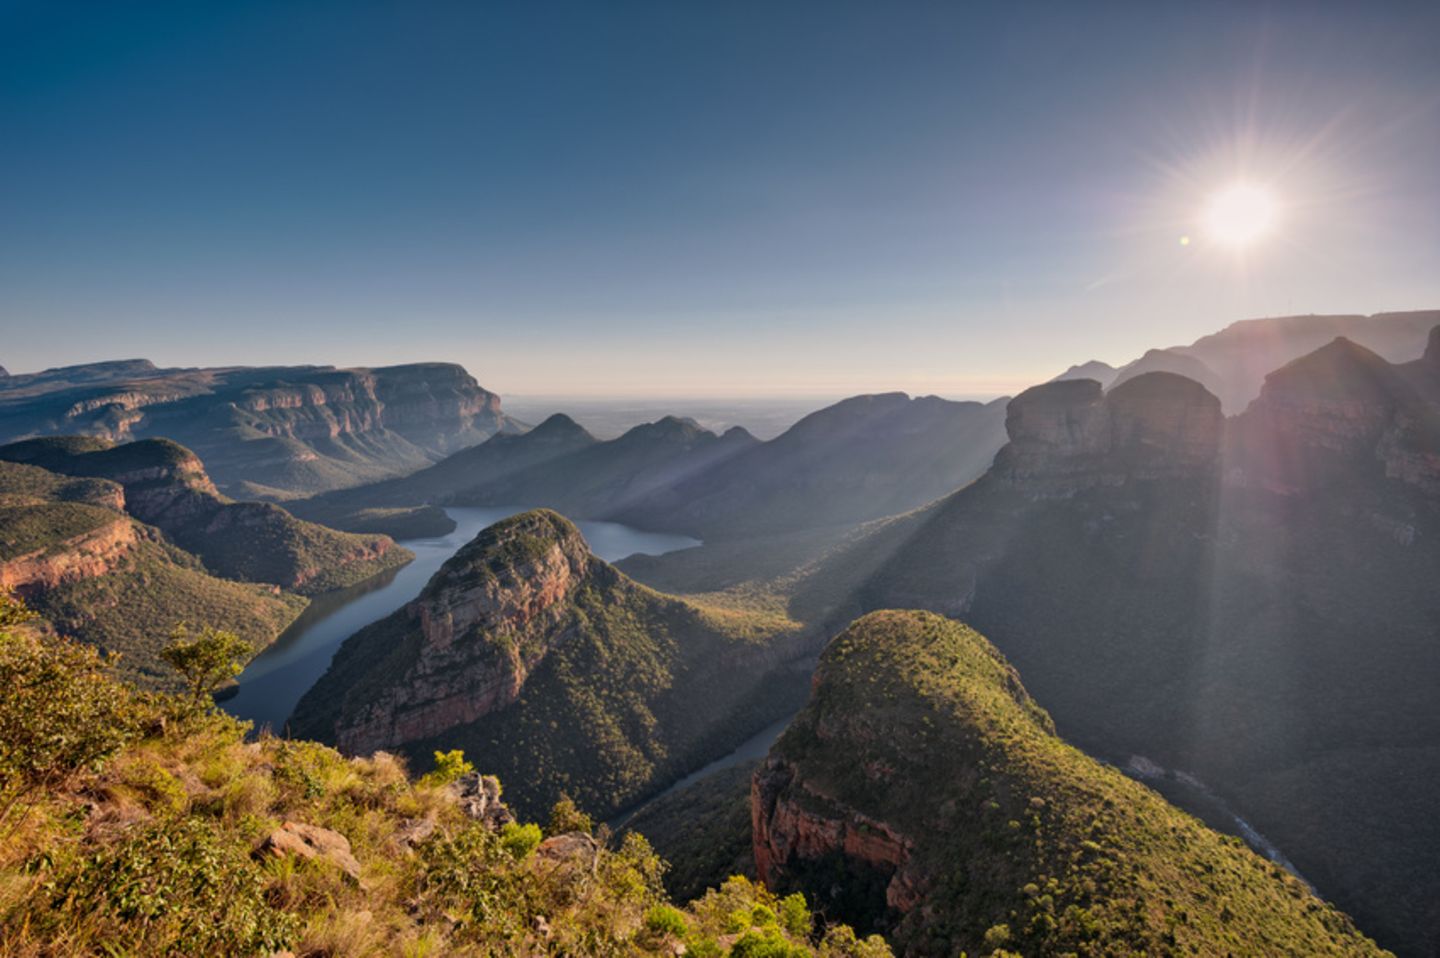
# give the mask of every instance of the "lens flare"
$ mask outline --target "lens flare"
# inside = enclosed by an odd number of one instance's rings
[[[1278,204],[1272,192],[1261,186],[1244,182],[1233,184],[1214,194],[1207,200],[1202,216],[1206,234],[1214,242],[1237,249],[1249,246],[1271,232],[1278,215]]]

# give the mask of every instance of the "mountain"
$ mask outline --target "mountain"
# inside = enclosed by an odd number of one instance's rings
[[[300,701],[289,725],[294,734],[319,738],[357,755],[384,748],[426,758],[436,750],[460,748],[481,767],[510,775],[512,800],[520,810],[539,812],[566,793],[595,815],[608,816],[725,751],[798,705],[806,679],[805,659],[814,641],[784,617],[701,606],[642,587],[592,555],[575,525],[553,511],[535,509],[490,526],[452,557],[409,605],[347,640],[325,675]]]
[[[1054,377],[1050,382],[1080,379],[1089,379],[1099,382],[1102,388],[1109,386],[1119,372],[1116,368],[1106,363],[1094,359],[1081,364],[1073,365],[1062,373]]]
[[[168,440],[145,440],[119,445],[99,438],[61,437],[25,441],[0,447],[0,584],[25,596],[55,628],[109,650],[125,653],[127,675],[148,680],[166,674],[155,656],[175,626],[225,623],[259,647],[271,641],[305,605],[301,598],[357,582],[409,561],[411,554],[383,536],[356,536],[298,520],[273,504],[232,502],[218,493],[197,456]]]
[[[200,454],[224,491],[250,498],[282,499],[389,477],[424,466],[449,453],[516,426],[501,413],[499,400],[456,364],[430,363],[367,369],[320,367],[161,369],[142,359],[67,367],[5,378],[0,384],[0,442],[54,434],[82,434],[118,441],[163,437],[178,441]]]
[[[406,476],[354,488],[332,492],[287,504],[300,516],[354,531],[380,523],[382,527],[404,535],[417,504],[450,504],[484,497],[519,473],[539,480],[539,467],[600,444],[596,439],[567,416],[555,413],[531,430],[518,433],[500,433],[483,442],[458,452],[433,465]],[[534,502],[526,489],[507,484],[519,498],[512,501]],[[442,533],[454,527],[448,519]]]
[[[1198,383],[1217,396],[1226,390],[1226,381],[1198,358],[1175,350],[1161,349],[1150,349],[1140,358],[1120,368],[1106,385],[1106,389],[1116,387],[1131,379],[1152,372],[1166,372],[1182,376]]]
[[[776,439],[756,445],[712,468],[653,492],[648,498],[614,513],[619,520],[649,528],[671,529],[711,540],[748,537],[800,529],[844,525],[906,511],[952,491],[982,474],[1002,442],[1005,398],[984,404],[892,393],[854,397],[808,415]]]
[[[1336,338],[1344,337],[1373,351],[1391,362],[1404,362],[1422,351],[1431,329],[1440,323],[1440,309],[1363,315],[1303,315],[1237,321],[1219,332],[1200,338],[1188,346],[1177,346],[1165,351],[1197,359],[1217,375],[1224,385],[1217,394],[1228,414],[1240,413],[1258,395],[1267,375],[1278,368],[1317,349]]]
[[[1440,850],[1440,829],[1424,799],[1440,786],[1440,710],[1432,691],[1440,672],[1440,590],[1440,444],[1434,397],[1440,392],[1440,345],[1419,361],[1397,365],[1343,338],[1273,372],[1245,414],[1225,422],[1217,399],[1197,384],[1166,373],[1145,374],[1102,393],[1097,382],[1064,382],[1035,387],[1011,401],[1006,424],[1010,440],[985,478],[908,520],[901,535],[867,544],[863,536],[829,561],[838,574],[860,579],[853,600],[858,609],[922,608],[961,618],[988,636],[1019,669],[1067,739],[1113,762],[1165,769],[1164,781],[1197,799],[1219,796],[1383,944],[1416,956],[1440,948],[1440,881],[1431,864]]]
[[[1382,951],[1285,871],[1171,806],[1155,792],[1065,743],[999,652],[967,626],[924,612],[882,611],[859,620],[831,643],[822,655],[809,704],[784,733],[754,777],[752,794],[756,867],[772,890],[803,889],[831,914],[887,930],[897,953],[910,955],[1023,954],[1383,955]]]

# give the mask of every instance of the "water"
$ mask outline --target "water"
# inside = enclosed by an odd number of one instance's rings
[[[454,508],[445,510],[458,526],[447,536],[402,541],[417,557],[410,564],[348,588],[318,597],[274,643],[256,657],[239,677],[238,690],[221,703],[226,712],[279,731],[304,693],[325,673],[336,651],[350,635],[393,612],[416,596],[441,565],[487,526],[522,511],[524,507]],[[683,536],[641,531],[615,522],[576,522],[595,555],[613,562],[636,553],[657,555],[699,545],[699,541]]]

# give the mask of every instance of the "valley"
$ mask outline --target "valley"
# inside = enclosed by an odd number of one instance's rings
[[[776,890],[799,889],[824,912],[915,956],[1009,941],[1045,955],[1095,935],[1173,944],[1263,941],[1296,953],[1370,953],[1340,912],[1272,921],[1280,900],[1330,897],[1383,945],[1418,956],[1440,930],[1423,917],[1432,824],[1410,797],[1432,766],[1433,607],[1440,424],[1440,321],[1407,356],[1415,316],[1317,319],[1390,349],[1394,362],[1345,337],[1285,360],[1259,383],[1220,347],[1256,333],[1241,324],[1186,351],[1152,350],[1130,365],[1085,364],[1011,399],[968,404],[894,394],[856,397],[808,414],[769,441],[670,415],[601,440],[561,412],[528,429],[516,423],[404,474],[272,504],[232,502],[193,452],[168,440],[32,439],[4,446],[7,577],[56,628],[101,646],[130,642],[143,680],[165,685],[156,654],[164,611],[145,645],[69,610],[148,549],[214,589],[247,590],[278,612],[248,636],[259,652],[217,700],[231,717],[357,756],[391,752],[420,772],[449,752],[504,780],[508,807],[528,820],[569,799],[622,834],[651,828],[676,869],[671,892],[694,897],[738,866]],[[941,642],[946,663],[972,656],[947,621],[984,631],[1009,694],[1041,732],[1132,768],[1129,779],[1073,748],[1040,776],[1121,812],[1095,842],[1110,858],[1073,857],[1078,812],[1038,827],[1009,805],[1020,785],[993,783],[1051,747],[1023,736],[962,760],[971,731],[937,747],[880,686],[890,652],[850,679],[843,709],[815,720],[827,659],[846,635],[867,643]],[[1010,846],[986,821],[958,823],[950,790],[966,782],[1004,798],[1010,822],[1058,839],[1084,892],[1069,905],[1040,881],[1045,906],[1017,927],[985,883],[1023,880],[947,873],[945,843],[977,828],[990,855]],[[1160,815],[1188,853],[1240,879],[1178,905],[1176,878],[1144,857],[1170,839],[1134,831]],[[904,798],[898,742],[955,778],[930,783],[937,809],[910,821],[932,796]],[[1200,923],[1160,926],[1113,909],[1168,883],[1167,907]],[[1315,330],[1285,320],[1262,336],[1272,351],[1311,341]],[[1245,839],[1312,887],[1217,835],[1160,796]],[[800,740],[838,749],[816,785],[805,777]],[[193,605],[178,588],[143,572],[137,596]],[[1237,926],[1213,925],[1201,903],[1218,892]],[[916,903],[980,896],[948,918]],[[1063,890],[1060,858],[1024,867]],[[982,719],[973,701],[959,710],[985,728],[1012,727],[1015,716]],[[1355,814],[1360,807],[1388,809],[1385,828]],[[907,671],[903,695],[935,693]],[[1228,415],[1224,399],[1253,391],[1242,412]],[[244,623],[232,613],[207,612],[201,622]],[[1386,675],[1383,699],[1364,682]]]

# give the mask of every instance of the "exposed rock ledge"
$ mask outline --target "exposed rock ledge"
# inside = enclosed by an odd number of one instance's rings
[[[64,584],[105,574],[121,563],[138,545],[140,537],[136,524],[126,519],[117,520],[73,538],[60,545],[43,549],[0,563],[0,591],[12,590],[22,596],[55,588]]]

